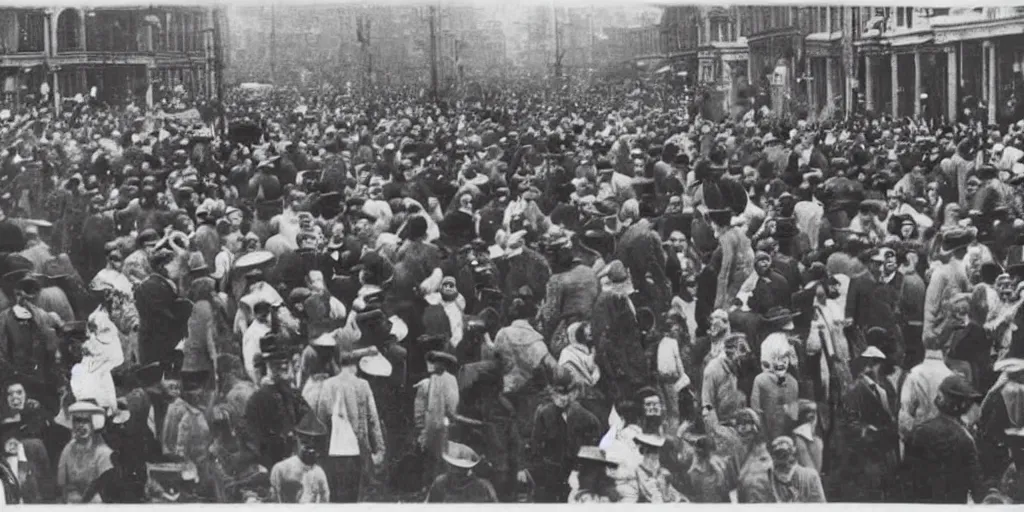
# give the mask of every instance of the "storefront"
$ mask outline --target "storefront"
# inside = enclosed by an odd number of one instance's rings
[[[844,108],[845,97],[843,84],[842,62],[841,31],[831,33],[817,33],[809,34],[805,39],[805,55],[808,68],[806,73],[809,83],[805,86],[809,91],[808,102],[812,119],[829,117]]]
[[[792,100],[805,97],[805,93],[798,90],[796,82],[801,73],[796,69],[803,51],[803,39],[797,26],[758,34],[748,38],[749,56],[750,82],[762,91],[769,91],[767,106],[778,113],[786,113]]]

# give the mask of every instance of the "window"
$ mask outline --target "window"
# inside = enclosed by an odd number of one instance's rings
[[[42,52],[45,48],[45,18],[43,13],[39,12],[22,12],[18,14],[18,25],[19,33],[17,50],[20,52]]]
[[[834,8],[830,7],[818,7],[818,26],[816,32],[830,32],[829,21],[829,11]]]

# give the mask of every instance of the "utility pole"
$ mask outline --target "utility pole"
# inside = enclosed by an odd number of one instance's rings
[[[552,9],[554,21],[554,37],[555,51],[554,71],[556,79],[561,77],[561,49],[560,38],[561,40],[558,12],[557,8],[554,4]]]
[[[214,30],[213,34],[214,54],[215,61],[214,65],[216,85],[217,105],[218,117],[220,118],[221,132],[222,136],[227,133],[227,123],[225,110],[223,100],[224,74],[224,38],[222,32],[221,18],[224,14],[220,7],[214,9]]]
[[[270,46],[270,67],[271,81],[273,85],[277,85],[276,78],[277,45],[276,38],[276,6],[273,2],[271,5],[271,23]]]
[[[431,90],[435,102],[438,101],[438,69],[437,67],[438,61],[436,26],[436,16],[437,10],[435,6],[431,5],[429,9],[430,49],[431,77]]]

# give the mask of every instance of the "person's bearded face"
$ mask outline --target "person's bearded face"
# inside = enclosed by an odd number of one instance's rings
[[[94,431],[91,417],[74,417],[72,420],[72,432],[75,439],[81,441],[89,439],[92,435]]]
[[[644,415],[645,431],[656,432],[660,429],[663,418],[663,408],[660,397],[656,396],[650,396],[645,398],[643,402],[644,408]]]
[[[788,482],[791,480],[796,464],[795,456],[791,453],[772,454],[773,467],[776,478],[781,482]]]

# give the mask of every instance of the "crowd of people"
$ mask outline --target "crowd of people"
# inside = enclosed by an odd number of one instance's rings
[[[868,116],[818,122],[795,121],[764,108],[720,122],[689,116],[685,100],[630,85],[548,94],[522,87],[483,99],[442,102],[413,90],[376,90],[372,96],[281,89],[256,99],[234,91],[207,124],[86,102],[62,110],[24,108],[11,113],[0,128],[0,370],[5,398],[0,403],[0,489],[5,503],[328,502],[390,501],[579,503],[774,502],[1014,503],[1024,499],[1019,468],[1024,460],[1024,282],[1024,123],[988,127],[972,120],[946,125]]]

